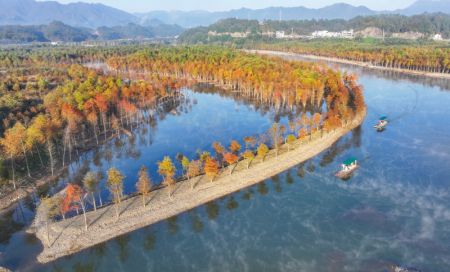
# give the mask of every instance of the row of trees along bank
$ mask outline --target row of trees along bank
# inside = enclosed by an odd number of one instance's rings
[[[44,96],[36,114],[26,121],[10,120],[5,128],[0,142],[2,149],[0,159],[11,166],[8,177],[15,188],[17,176],[15,171],[17,164],[25,165],[24,176],[32,176],[30,161],[39,168],[46,167],[53,176],[56,167],[63,167],[82,151],[80,146],[88,142],[99,143],[100,139],[119,134],[123,130],[131,131],[141,121],[139,117],[142,112],[162,98],[177,94],[177,90],[196,81],[207,81],[223,86],[226,91],[239,92],[244,96],[276,108],[285,107],[299,113],[308,111],[320,113],[323,124],[344,124],[353,118],[364,106],[362,91],[354,76],[340,73],[323,65],[301,62],[295,62],[243,53],[235,50],[218,47],[202,47],[160,47],[142,50],[128,54],[119,52],[108,57],[107,63],[111,69],[117,72],[116,76],[109,75],[100,70],[89,69],[79,65],[67,65],[64,73],[68,76],[63,83],[59,83]],[[144,80],[123,80],[126,73],[141,73],[146,75]]]

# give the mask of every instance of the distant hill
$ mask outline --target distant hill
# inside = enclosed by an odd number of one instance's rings
[[[35,25],[48,24],[54,21],[60,21],[71,26],[95,28],[101,26],[108,26],[123,25],[132,22],[137,22],[137,18],[133,15],[117,9],[100,4],[89,4],[80,2],[68,4],[61,4],[55,1],[48,1],[22,0],[0,0],[0,25]]]
[[[105,27],[101,27],[94,29],[79,27],[73,27],[58,21],[54,21],[47,25],[34,25],[24,26],[18,25],[4,26],[0,26],[0,43],[17,43],[40,42],[79,42],[93,40],[105,40],[128,39],[138,39],[164,37],[172,37],[180,34],[184,29],[178,26],[162,24],[147,26],[142,26],[131,23],[123,26]]]
[[[132,14],[101,4],[90,4],[81,2],[66,4],[62,4],[55,1],[17,0],[0,0],[0,25],[46,25],[58,20],[68,26],[95,29],[101,27],[110,27],[109,33],[102,29],[106,36],[110,35],[127,36],[124,30],[127,26],[133,32],[148,35],[147,31],[136,26],[151,27],[154,35],[159,36],[175,35],[184,27],[207,26],[225,18],[248,19],[261,21],[265,20],[280,21],[322,19],[330,20],[335,19],[349,20],[361,16],[370,16],[382,14],[393,14],[412,15],[437,12],[450,14],[450,0],[419,0],[407,8],[393,11],[375,11],[363,6],[354,6],[343,3],[339,3],[317,9],[302,7],[269,7],[261,9],[249,9],[245,8],[216,12],[211,12],[199,10],[191,11],[153,11],[146,13]]]
[[[0,43],[12,43],[35,42],[66,41],[64,42],[79,42],[97,38],[89,31],[91,30],[68,26],[60,22],[55,21],[47,25],[27,26],[20,26],[16,25],[12,26],[0,26]]]
[[[414,15],[423,13],[427,12],[428,13],[436,13],[438,12],[443,13],[450,14],[450,0],[418,0],[418,1],[414,3],[410,6],[404,9],[394,11],[394,13],[396,13],[404,15]]]
[[[314,31],[325,30],[337,32],[352,29],[357,32],[369,29],[379,29],[380,33],[383,29],[387,37],[400,33],[424,33],[423,37],[431,37],[436,34],[440,34],[445,38],[450,38],[450,15],[442,13],[434,13],[432,14],[426,14],[410,16],[385,14],[370,16],[361,16],[348,20],[339,19],[325,20],[298,20],[286,21],[270,20],[266,21],[262,24],[256,20],[225,19],[218,22],[207,27],[200,27],[189,29],[180,36],[180,41],[184,43],[195,43],[224,42],[232,40],[230,34],[237,33],[247,33],[247,38],[253,40],[262,38],[262,33],[279,31],[283,31],[288,34],[309,35]],[[212,34],[208,35],[211,30]]]
[[[106,27],[99,27],[95,32],[99,39],[104,40],[127,39],[140,39],[144,38],[167,37],[173,37],[179,35],[185,30],[179,26],[175,25],[169,25],[160,23],[146,26],[137,25],[137,24],[130,23],[124,26]]]
[[[312,9],[304,7],[272,7],[261,9],[250,9],[244,8],[221,12],[193,11],[154,11],[144,14],[136,14],[143,20],[156,19],[164,22],[168,24],[177,24],[186,27],[206,26],[216,22],[222,19],[231,18],[242,19],[265,20],[296,20],[323,19],[350,19],[359,16],[373,15],[378,13],[363,6],[356,7],[348,4],[341,3],[317,9]]]
[[[191,11],[152,11],[148,13],[136,14],[141,20],[147,20],[156,19],[164,22],[168,24],[177,24],[189,28],[199,26],[207,26],[223,19],[229,18],[253,20],[278,20],[287,21],[291,20],[332,19],[341,19],[348,20],[360,16],[365,16],[385,14],[416,15],[426,13],[433,13],[438,12],[450,14],[450,0],[419,0],[407,8],[391,11],[375,11],[363,6],[354,6],[344,3],[340,3],[316,9],[303,7],[270,7],[262,9],[248,9],[244,8],[220,12],[211,12],[199,10]]]

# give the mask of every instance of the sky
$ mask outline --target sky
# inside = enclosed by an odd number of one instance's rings
[[[65,3],[76,2],[101,3],[130,12],[145,12],[153,10],[201,10],[218,11],[241,8],[241,7],[252,8],[263,8],[271,6],[284,6],[288,7],[297,6],[304,6],[312,8],[317,8],[329,5],[335,3],[343,2],[354,5],[364,5],[375,10],[392,10],[407,7],[416,0],[224,0],[220,1],[214,0],[57,0],[58,2]]]

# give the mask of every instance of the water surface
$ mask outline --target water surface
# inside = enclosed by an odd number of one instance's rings
[[[21,271],[303,271],[385,271],[392,264],[412,266],[425,271],[450,271],[450,197],[449,193],[450,177],[450,91],[448,81],[429,79],[344,66],[339,67],[359,74],[359,82],[364,85],[368,115],[363,125],[342,139],[331,148],[307,162],[250,188],[169,219],[44,266],[35,264],[33,259],[41,246],[30,235],[24,235],[19,226],[2,224],[2,231],[9,227],[11,235],[2,235],[0,264]],[[86,156],[90,169],[107,169],[111,164],[124,170],[127,176],[127,192],[132,191],[136,172],[142,163],[154,170],[156,161],[167,155],[174,157],[178,151],[192,157],[197,149],[208,149],[213,140],[225,142],[267,129],[277,116],[273,111],[262,112],[251,105],[240,103],[216,94],[190,93],[191,103],[174,115],[168,114],[131,143],[124,140],[123,145],[108,145],[97,152],[104,153],[108,147],[113,155],[108,161],[103,156],[91,163],[96,151]],[[351,180],[345,182],[335,179],[333,173],[344,159],[351,156],[358,157],[362,166]],[[393,121],[383,133],[376,133],[372,127],[379,115],[386,115]],[[18,209],[10,216],[14,221],[4,217],[2,222],[20,222],[21,215]],[[23,203],[25,216],[32,214]]]

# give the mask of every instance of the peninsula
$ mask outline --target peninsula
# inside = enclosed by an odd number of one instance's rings
[[[256,159],[251,163],[251,167],[247,169],[247,161],[239,162],[235,169],[233,175],[229,175],[226,169],[212,183],[203,175],[197,177],[193,180],[185,180],[177,183],[171,198],[167,197],[169,188],[167,187],[151,192],[146,207],[141,206],[140,196],[136,196],[123,201],[120,206],[120,218],[116,220],[114,208],[112,205],[86,213],[89,227],[88,232],[83,229],[84,220],[82,215],[51,224],[48,233],[46,227],[45,208],[41,205],[38,209],[35,221],[32,228],[45,247],[38,257],[38,262],[46,263],[91,247],[119,236],[171,217],[201,205],[256,184],[299,164],[324,151],[340,138],[361,124],[365,117],[366,111],[365,109],[346,125],[323,135],[319,132],[315,133],[310,141],[303,142],[297,139],[288,152],[287,144],[281,146],[277,157],[274,150],[270,150],[264,161]],[[194,183],[194,189],[190,188]]]

